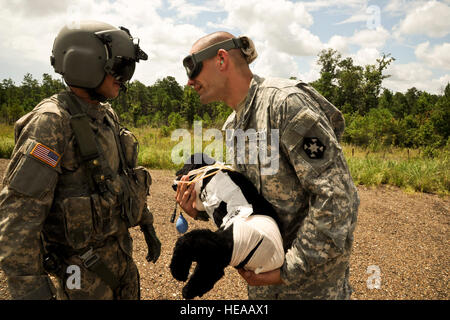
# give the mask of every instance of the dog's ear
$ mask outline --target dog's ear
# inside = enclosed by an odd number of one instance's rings
[[[181,176],[185,175],[190,171],[195,169],[192,164],[186,164],[179,170],[174,174],[178,177],[178,181],[181,177]]]
[[[204,153],[195,153],[190,156],[186,161],[184,165],[181,169],[176,172],[176,176],[180,176],[185,175],[190,171],[201,168],[202,167],[214,164],[216,162],[215,160]]]
[[[215,164],[216,163],[215,159],[212,158],[207,155],[208,154],[202,153],[201,156],[202,156],[202,160],[201,161],[203,165],[201,166],[206,166]]]

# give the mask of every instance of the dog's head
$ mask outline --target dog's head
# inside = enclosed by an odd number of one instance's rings
[[[184,165],[181,169],[177,171],[175,175],[180,178],[182,177],[180,176],[186,175],[191,171],[207,166],[215,164],[216,162],[214,159],[203,153],[195,153],[190,156],[186,161]]]
[[[216,163],[214,159],[203,153],[197,153],[191,155],[186,161],[184,165],[181,169],[176,172],[176,178],[172,185],[172,187],[176,192],[177,188],[178,182],[184,175],[188,175],[190,172]],[[193,174],[189,176],[189,181],[191,181],[197,176]]]
[[[181,169],[176,172],[176,178],[172,184],[172,188],[176,191],[182,177],[188,174],[189,178],[189,181],[193,181],[195,179],[199,176],[199,169],[205,168],[212,165],[216,163],[214,159],[203,153],[195,153],[190,156],[186,161],[184,165]],[[205,211],[203,204],[199,197],[201,193],[204,183],[204,179],[200,179],[195,182],[196,198],[196,206],[197,210],[201,211]],[[216,171],[219,169],[212,169],[203,173],[208,174],[214,171]]]
[[[182,183],[195,184],[194,188],[196,192],[196,209],[199,211],[206,211],[219,228],[224,221],[223,219],[229,220],[233,216],[240,213],[245,216],[252,213],[252,207],[241,188],[247,189],[247,193],[254,191],[255,195],[251,199],[255,198],[257,192],[253,185],[241,174],[225,164],[218,162],[204,154],[194,154],[188,160],[184,166],[176,173],[177,177],[174,182],[173,189],[177,191],[177,186]],[[186,175],[190,177],[188,181],[180,181],[181,177]]]

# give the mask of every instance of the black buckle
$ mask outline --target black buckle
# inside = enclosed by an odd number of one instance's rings
[[[100,259],[98,255],[94,253],[92,246],[91,248],[90,246],[89,250],[84,253],[84,254],[79,256],[80,260],[81,259],[84,266],[89,269],[92,266]]]
[[[239,38],[232,38],[232,40],[234,44],[235,47],[233,48],[243,48],[242,40]]]

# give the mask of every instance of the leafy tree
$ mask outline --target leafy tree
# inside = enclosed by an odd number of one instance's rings
[[[318,62],[321,65],[320,78],[312,84],[321,94],[345,113],[350,113],[357,112],[363,115],[367,113],[370,109],[378,107],[378,100],[381,90],[382,81],[389,76],[382,73],[391,62],[396,59],[384,54],[381,58],[376,60],[377,64],[362,66],[355,65],[353,59],[350,57],[343,59],[337,51],[332,49],[320,51]]]
[[[21,86],[21,92],[20,96],[21,104],[22,109],[28,112],[30,111],[40,102],[41,98],[40,91],[40,87],[38,81],[32,77],[31,73],[27,73],[24,77]]]
[[[328,100],[333,103],[335,103],[335,99],[337,87],[337,71],[339,63],[341,60],[341,54],[335,50],[331,49],[323,50],[319,53],[318,63],[321,67],[321,72],[320,70],[321,77],[316,81],[311,84]]]
[[[389,66],[389,64],[395,60],[394,58],[390,57],[389,58],[390,54],[386,55],[384,54],[380,59],[376,59],[377,65],[367,65],[364,70],[362,87],[361,89],[363,97],[363,103],[360,112],[363,114],[367,113],[370,109],[378,107],[378,99],[381,91],[382,81],[390,76],[388,75],[383,75],[383,71]]]
[[[160,88],[165,91],[167,95],[172,99],[170,100],[175,100],[179,101],[182,100],[183,96],[183,89],[178,83],[174,77],[170,76],[169,76],[157,81],[156,81],[154,86]]]
[[[341,107],[341,110],[345,113],[349,113],[358,112],[361,108],[363,101],[362,83],[363,79],[363,68],[359,66],[354,66],[352,58],[346,58],[338,63],[339,70],[337,72],[337,78],[339,90],[337,90],[336,97],[334,104]]]
[[[197,115],[197,111],[201,105],[199,97],[195,90],[191,87],[189,86],[185,86],[183,96],[182,102],[181,109],[180,111],[182,115],[186,120],[188,123],[189,127],[191,127],[193,123],[195,115]]]
[[[178,113],[173,112],[169,115],[168,119],[169,127],[173,129],[178,128],[180,128],[184,120],[180,114]]]
[[[64,83],[60,80],[56,80],[52,78],[49,74],[45,73],[44,72],[43,77],[42,84],[40,90],[40,100],[41,100],[52,95],[57,93],[64,89],[65,87]]]
[[[380,108],[389,109],[392,113],[391,107],[393,103],[393,98],[394,96],[392,91],[388,89],[385,88],[380,96],[378,100],[378,107]]]

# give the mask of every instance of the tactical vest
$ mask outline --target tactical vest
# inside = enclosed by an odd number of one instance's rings
[[[131,132],[120,126],[114,114],[110,111],[106,110],[105,120],[112,133],[120,160],[118,170],[111,168],[105,158],[104,152],[114,150],[101,150],[89,116],[83,111],[78,98],[67,91],[50,97],[51,101],[63,108],[70,114],[70,125],[73,132],[74,138],[69,141],[70,147],[65,149],[73,149],[77,153],[76,157],[80,162],[73,168],[62,168],[55,191],[54,204],[44,225],[44,233],[48,241],[55,243],[62,242],[72,248],[81,251],[92,245],[100,244],[110,236],[124,235],[128,228],[140,224],[151,182],[151,176],[145,168],[136,166],[138,149],[138,144]]]

